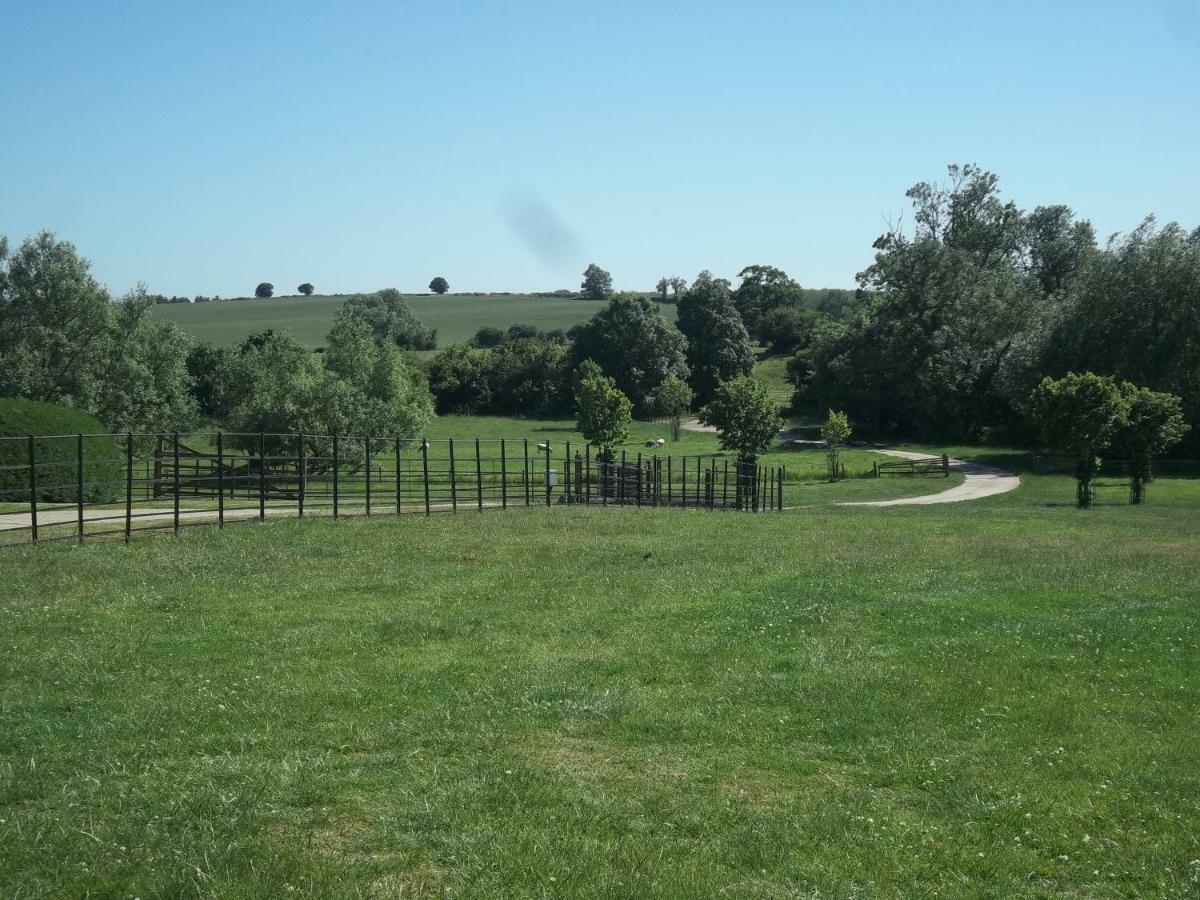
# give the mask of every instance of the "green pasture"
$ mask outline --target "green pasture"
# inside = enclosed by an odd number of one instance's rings
[[[193,304],[160,304],[153,308],[153,315],[174,322],[195,339],[223,346],[234,346],[249,334],[268,328],[290,331],[301,343],[312,347],[323,346],[335,311],[347,298],[343,295],[315,295],[309,298],[294,296],[263,299],[256,298]],[[506,327],[515,323],[531,324],[542,330],[566,329],[591,317],[601,305],[577,298],[512,294],[450,294],[446,295],[409,295],[404,297],[422,324],[437,330],[438,347],[468,340],[481,326]],[[667,304],[661,307],[664,315],[674,320],[675,306]]]
[[[1027,476],[1014,494],[940,507],[810,509],[761,516],[671,510],[568,508],[432,517],[289,520],[142,539],[3,551],[0,635],[0,896],[398,897],[1195,896],[1200,886],[1200,642],[1195,611],[1200,598],[1200,480],[1159,478],[1143,508],[1107,503],[1076,511],[1070,478]]]

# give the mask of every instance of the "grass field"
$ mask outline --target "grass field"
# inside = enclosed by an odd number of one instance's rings
[[[1194,896],[1200,888],[1200,640],[1197,633],[1200,481],[1159,479],[1146,506],[1072,510],[1070,479],[1029,477],[1017,493],[959,506],[760,515],[569,509],[405,519],[284,521],[138,542],[4,551],[0,626],[0,896],[583,896]]]
[[[200,304],[163,304],[153,307],[153,315],[176,323],[195,339],[225,346],[237,344],[249,334],[267,328],[289,331],[306,346],[323,346],[335,311],[344,301],[345,296],[312,296],[213,302]],[[437,329],[439,346],[467,340],[482,326],[506,327],[515,323],[529,323],[543,330],[566,329],[591,317],[602,305],[576,298],[504,294],[490,295],[450,294],[445,296],[413,295],[405,297],[419,320],[427,327]],[[675,306],[667,304],[661,307],[664,315],[674,320]]]

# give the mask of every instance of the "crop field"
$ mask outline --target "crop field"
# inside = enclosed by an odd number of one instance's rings
[[[153,315],[176,323],[195,339],[223,346],[235,345],[249,334],[268,328],[289,331],[306,346],[323,346],[335,311],[346,299],[341,295],[307,297],[256,298],[195,304],[161,304],[153,307]],[[531,324],[544,331],[568,328],[591,317],[602,305],[572,297],[538,296],[515,294],[449,294],[444,296],[410,295],[405,298],[423,325],[437,329],[438,346],[468,340],[482,326],[506,327],[515,323]],[[661,306],[664,315],[674,320],[675,306],[667,304]]]
[[[973,503],[887,510],[817,509],[761,516],[660,510],[547,508],[491,515],[274,522],[146,540],[4,551],[0,635],[0,894],[7,896],[405,897],[410,896],[1194,896],[1200,887],[1200,685],[1198,481],[1160,478],[1147,505],[1071,509],[1071,480],[1031,477],[1015,493]]]

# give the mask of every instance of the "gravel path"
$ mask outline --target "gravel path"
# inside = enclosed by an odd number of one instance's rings
[[[844,502],[836,505],[878,507],[937,504],[975,500],[1016,490],[1020,483],[1019,476],[1006,470],[951,458],[950,463],[952,470],[962,473],[965,479],[963,483],[941,492],[913,497],[879,501],[866,501]],[[872,448],[875,452],[902,459],[928,459],[930,454],[878,448]],[[682,427],[687,430],[705,432],[716,432],[715,428],[693,419],[683,423]],[[783,440],[797,440],[792,432],[782,432],[779,437]],[[823,442],[813,441],[808,443],[819,444]]]

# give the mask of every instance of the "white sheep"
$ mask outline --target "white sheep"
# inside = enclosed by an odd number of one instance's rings
[[[661,448],[665,446],[665,439],[660,438],[655,441],[655,447]]]
[[[551,443],[547,440],[537,444],[537,448],[540,452],[549,453],[551,452]]]

